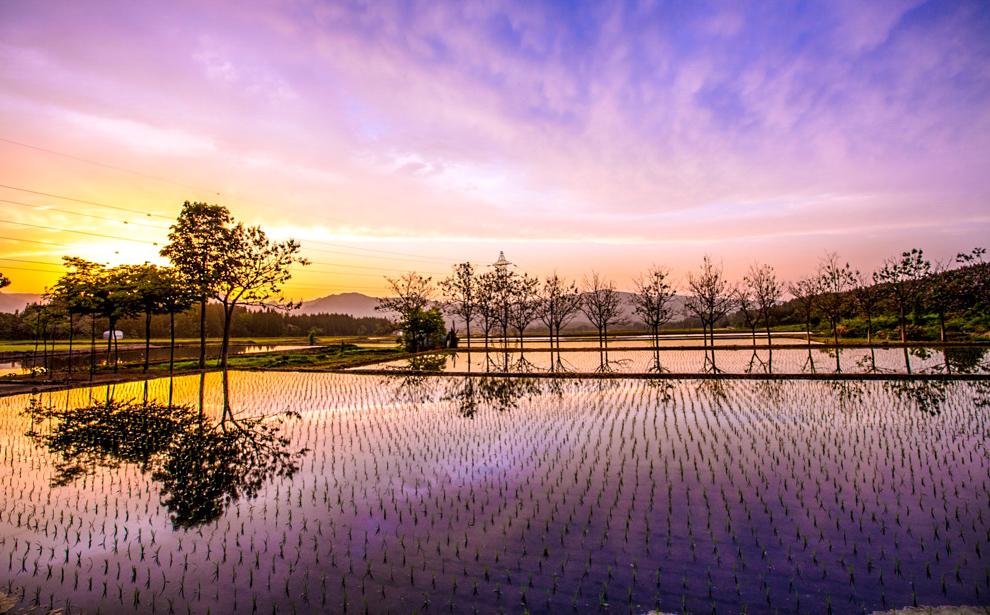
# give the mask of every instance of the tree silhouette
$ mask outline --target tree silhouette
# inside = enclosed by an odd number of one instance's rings
[[[219,365],[226,369],[228,359],[231,325],[238,305],[289,310],[297,308],[300,304],[285,300],[281,293],[282,287],[291,277],[291,265],[308,265],[308,260],[299,256],[300,244],[291,239],[283,242],[271,241],[260,227],[244,227],[239,224],[231,231],[231,241],[223,266],[217,273],[214,285],[214,295],[222,304],[224,312],[223,331]]]
[[[463,319],[465,325],[467,346],[469,351],[471,347],[471,324],[477,316],[478,308],[478,281],[473,267],[470,261],[454,265],[452,274],[440,282],[440,287],[444,297],[447,314]]]
[[[612,282],[602,278],[597,272],[593,272],[586,278],[582,294],[581,310],[597,330],[600,348],[607,348],[607,338],[609,325],[618,324],[620,313],[620,297]]]
[[[206,307],[209,300],[214,294],[217,282],[230,265],[230,258],[234,253],[231,249],[237,241],[233,217],[226,207],[199,202],[186,201],[175,223],[170,227],[169,242],[160,252],[162,256],[168,258],[176,268],[190,283],[200,304],[200,346],[199,369],[206,367]]]

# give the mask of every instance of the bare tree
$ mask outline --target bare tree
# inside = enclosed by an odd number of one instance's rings
[[[852,291],[852,296],[857,312],[866,319],[867,339],[868,345],[872,346],[873,332],[873,317],[876,315],[880,300],[880,294],[876,285],[877,273],[874,272],[870,278],[869,278],[856,271],[856,284]]]
[[[471,323],[478,315],[478,281],[470,261],[454,265],[452,274],[440,282],[440,287],[444,296],[446,308],[448,313],[463,320],[465,324],[468,350],[470,351],[471,341]]]
[[[962,280],[956,271],[952,271],[947,263],[935,262],[924,283],[924,297],[927,308],[936,314],[939,323],[940,343],[946,343],[946,316],[958,303],[958,298],[964,291],[961,284]]]
[[[811,322],[814,315],[819,293],[818,279],[815,277],[808,277],[788,285],[788,291],[799,304],[806,327],[806,339],[810,347],[811,337]]]
[[[484,335],[484,347],[487,354],[491,333],[497,320],[497,308],[495,298],[495,288],[496,284],[494,271],[487,271],[478,276],[477,293],[477,308],[479,321]]]
[[[513,285],[514,296],[509,311],[509,321],[518,334],[520,350],[523,348],[524,330],[539,317],[540,303],[537,293],[539,286],[539,280],[524,273],[516,279]]]
[[[385,277],[392,295],[379,300],[376,310],[394,314],[402,318],[413,312],[426,309],[433,300],[434,294],[431,277],[424,277],[415,272],[408,272],[396,278]]]
[[[752,293],[753,301],[765,328],[768,346],[772,346],[771,331],[775,309],[783,294],[784,288],[783,282],[777,278],[774,268],[769,265],[759,265],[753,264],[744,278],[744,282]]]
[[[736,307],[745,325],[751,332],[751,338],[755,355],[756,339],[756,329],[760,322],[760,315],[753,296],[752,292],[748,286],[743,286],[736,289],[735,294]]]
[[[735,304],[734,291],[725,277],[721,265],[714,265],[710,257],[706,255],[699,271],[688,275],[688,285],[691,293],[687,305],[689,311],[693,313],[702,321],[706,350],[706,363],[708,362],[707,343],[707,337],[710,331],[712,350],[711,365],[714,370],[714,346],[715,342],[714,331],[716,324],[730,312]]]
[[[538,316],[548,328],[551,351],[554,346],[554,340],[556,337],[557,350],[560,351],[560,331],[579,311],[582,301],[580,292],[574,282],[566,283],[555,273],[546,278],[538,293],[539,305]]]
[[[829,322],[833,337],[833,343],[838,347],[838,323],[846,308],[848,297],[848,292],[856,286],[856,275],[848,262],[842,264],[835,252],[825,254],[820,262],[817,273],[820,309]],[[835,354],[838,358],[838,348]]]
[[[633,298],[634,312],[650,331],[654,348],[659,351],[660,341],[660,328],[674,316],[671,302],[675,295],[675,290],[669,281],[670,277],[668,270],[653,266],[647,273],[645,277],[641,276],[635,281],[636,292]]]
[[[620,315],[620,297],[612,282],[604,280],[597,272],[592,272],[591,276],[585,279],[581,309],[598,331],[599,343],[600,347],[607,348],[607,335],[609,326],[617,323]]]

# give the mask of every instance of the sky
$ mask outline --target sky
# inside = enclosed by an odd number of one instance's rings
[[[522,270],[542,276],[554,271],[579,281],[593,269],[627,290],[649,266],[667,267],[680,282],[709,254],[736,278],[755,262],[770,263],[785,280],[809,274],[828,250],[868,273],[888,257],[916,246],[943,261],[990,238],[990,4],[983,2],[851,1],[801,2],[337,2],[306,0],[258,2],[0,0],[0,270],[14,281],[7,292],[40,292],[58,277],[60,256],[75,255],[109,264],[162,261],[156,254],[184,200],[219,202],[247,224],[260,224],[274,239],[296,238],[313,264],[297,271],[286,292],[302,300],[345,291],[381,294],[387,276],[415,270],[441,279],[455,262],[492,263],[501,251]]]

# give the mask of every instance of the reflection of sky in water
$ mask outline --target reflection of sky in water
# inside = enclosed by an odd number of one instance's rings
[[[882,382],[834,382],[475,379],[353,376],[339,374],[231,372],[231,399],[238,416],[260,416],[294,409],[302,415],[285,426],[292,447],[309,449],[292,479],[273,479],[253,498],[234,502],[219,519],[190,531],[172,529],[159,500],[159,483],[133,466],[99,469],[64,488],[49,488],[57,458],[28,438],[27,395],[0,399],[0,445],[6,469],[0,476],[0,548],[14,554],[12,572],[0,565],[0,583],[22,587],[27,595],[90,612],[115,610],[118,584],[128,606],[134,593],[196,612],[232,610],[236,587],[238,610],[257,598],[259,612],[304,610],[320,600],[321,578],[328,577],[326,611],[342,611],[344,578],[349,601],[360,602],[363,580],[369,605],[401,612],[427,597],[436,604],[452,599],[457,610],[513,610],[520,596],[508,593],[507,574],[517,590],[531,578],[555,611],[568,610],[574,595],[581,611],[594,610],[606,579],[623,593],[632,586],[635,610],[646,613],[656,598],[655,571],[663,568],[662,603],[679,604],[683,592],[691,612],[712,607],[705,591],[709,569],[716,587],[728,588],[717,600],[718,611],[734,612],[739,603],[759,604],[768,591],[777,605],[793,605],[789,581],[804,600],[819,593],[823,573],[855,567],[856,584],[832,583],[833,601],[880,609],[882,591],[890,608],[910,605],[912,584],[920,602],[973,603],[990,559],[962,546],[986,538],[985,494],[988,486],[986,415],[973,399],[988,396],[984,382],[914,383],[905,390]],[[142,399],[143,382],[40,394],[42,403],[72,408],[105,398]],[[176,402],[196,403],[199,376],[175,378]],[[216,419],[220,404],[219,374],[206,375],[206,415]],[[469,381],[478,395],[476,413],[469,419],[458,411]],[[149,381],[149,398],[166,398],[168,379]],[[950,542],[952,550],[933,560],[932,549]],[[46,579],[49,564],[56,579],[65,573],[65,584]],[[560,589],[556,599],[549,592],[555,574]],[[943,596],[939,581],[943,574],[951,581]],[[739,577],[741,597],[735,596],[733,574]],[[905,574],[894,574],[894,552]],[[495,583],[507,593],[497,602]]]
[[[535,350],[522,353],[488,352],[464,352],[447,354],[442,371],[455,372],[542,372],[557,371],[587,373],[607,371],[618,373],[656,373],[656,354],[650,350],[568,351],[553,355],[546,351]],[[719,350],[715,353],[715,366],[723,372],[733,374],[753,373],[758,374],[771,373],[834,373],[836,369],[836,349],[812,347],[810,351],[805,347],[768,350]],[[941,350],[917,348],[906,351],[902,348],[844,348],[839,353],[839,365],[842,373],[906,373],[909,364],[912,373],[946,373],[945,356]],[[659,367],[666,372],[690,374],[703,372],[706,366],[704,350],[660,350]],[[984,349],[951,349],[948,372],[990,373],[990,366]],[[402,370],[411,368],[408,360],[392,361],[356,369],[378,368]]]

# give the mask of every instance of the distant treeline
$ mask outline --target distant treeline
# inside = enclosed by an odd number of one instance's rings
[[[311,331],[317,336],[340,336],[381,335],[390,333],[393,327],[386,318],[366,317],[356,317],[345,314],[295,314],[274,310],[250,310],[238,307],[232,325],[232,337],[278,337],[307,336]],[[30,306],[23,311],[13,314],[6,313],[0,314],[0,339],[33,339],[36,334],[35,306]],[[197,307],[175,314],[176,336],[181,339],[199,336],[199,311]],[[143,340],[145,327],[144,316],[119,320],[115,328],[123,332],[127,339]],[[222,304],[209,304],[207,308],[207,334],[212,337],[219,336],[223,330],[224,315]],[[151,319],[151,336],[166,339],[169,335],[169,315],[154,315]],[[88,318],[76,319],[73,326],[77,337],[85,338],[89,337],[91,324]],[[96,325],[99,338],[106,327],[106,321],[98,318]],[[61,322],[60,337],[67,337],[68,320]]]

